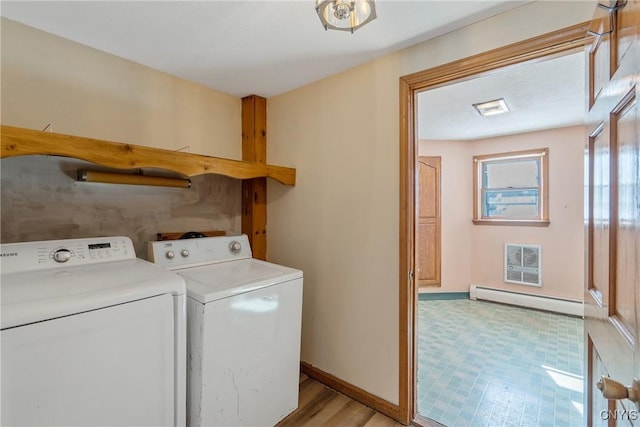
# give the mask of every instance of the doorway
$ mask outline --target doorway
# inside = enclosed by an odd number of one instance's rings
[[[455,81],[490,72],[506,66],[566,53],[574,49],[583,48],[585,35],[588,28],[588,22],[541,36],[438,67],[400,78],[400,116],[401,128],[400,143],[401,147],[400,164],[401,175],[400,190],[400,283],[407,283],[400,290],[400,408],[407,421],[415,418],[417,409],[416,398],[417,347],[415,337],[417,313],[418,288],[414,279],[416,247],[415,242],[416,228],[415,203],[417,144],[417,137],[415,124],[416,112],[416,96],[419,92]]]
[[[552,421],[557,425],[582,425],[583,319],[557,313],[544,313],[530,309],[549,302],[551,298],[567,298],[582,317],[583,283],[583,191],[585,52],[580,50],[547,59],[506,67],[493,73],[421,92],[417,101],[418,171],[424,156],[440,156],[446,166],[442,171],[442,202],[443,280],[438,288],[424,287],[417,274],[419,290],[417,333],[418,349],[417,412],[446,425],[506,424],[536,426]],[[472,104],[501,97],[510,110],[500,115],[481,116]],[[528,270],[522,274],[518,266],[505,263],[505,242],[511,242],[509,254],[518,259],[523,250]],[[422,197],[423,190],[431,188],[418,181],[417,212],[428,211],[433,199]],[[476,301],[469,299],[470,283],[483,287]],[[472,222],[475,200],[481,203],[481,216]],[[474,192],[473,179],[493,188]],[[521,184],[544,186],[525,190],[513,187]],[[508,307],[490,302],[493,297],[513,306]],[[508,226],[503,223],[512,217],[521,218]],[[547,187],[554,189],[549,202],[549,193]]]

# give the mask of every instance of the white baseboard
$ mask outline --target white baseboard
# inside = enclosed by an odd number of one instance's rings
[[[470,299],[475,300],[484,300],[548,311],[560,313],[574,316],[583,317],[584,313],[583,302],[575,300],[559,298],[547,296],[530,294],[508,290],[486,287],[487,286],[470,285]]]

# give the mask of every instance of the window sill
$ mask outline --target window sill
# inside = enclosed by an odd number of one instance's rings
[[[482,225],[505,226],[525,226],[548,227],[550,223],[550,220],[517,220],[495,219],[472,219],[473,223],[477,225]]]

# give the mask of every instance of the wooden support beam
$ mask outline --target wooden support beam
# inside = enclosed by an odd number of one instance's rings
[[[248,235],[254,258],[266,260],[266,213],[267,201],[266,178],[255,178],[254,179],[244,180],[242,184],[242,232]],[[266,165],[266,99],[255,95],[251,95],[242,99],[242,160]]]

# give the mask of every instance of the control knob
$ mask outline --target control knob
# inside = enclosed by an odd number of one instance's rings
[[[55,262],[62,263],[68,262],[71,258],[72,257],[72,253],[70,250],[66,249],[59,249],[53,252],[53,258]]]
[[[236,255],[239,254],[242,248],[241,243],[237,241],[233,241],[229,243],[229,250],[232,254]]]
[[[167,259],[173,259],[175,255],[173,251],[167,251],[165,255]]]
[[[187,257],[188,257],[190,253],[188,249],[182,249],[181,252],[181,256],[186,258]]]

